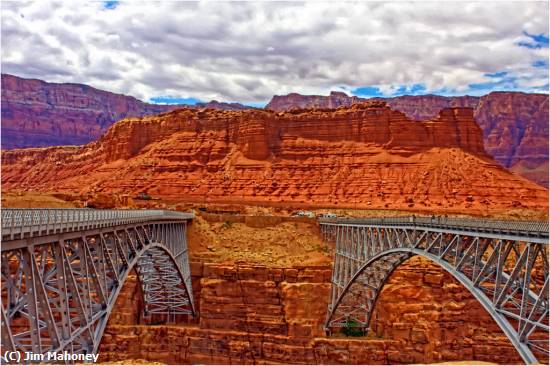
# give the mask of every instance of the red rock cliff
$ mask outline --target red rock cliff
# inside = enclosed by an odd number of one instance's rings
[[[511,170],[548,188],[548,122],[549,118],[548,109],[548,95],[542,94],[530,94],[515,92],[494,92],[481,97],[464,96],[452,97],[446,97],[434,95],[404,96],[384,99],[391,108],[401,111],[414,120],[424,120],[434,118],[441,109],[452,107],[469,107],[474,108],[474,116],[483,131],[485,150],[500,163]],[[336,108],[340,106],[347,106],[366,100],[354,96],[350,97],[343,93],[333,92],[328,96],[318,96],[302,95],[294,93],[284,96],[275,96],[265,108],[277,111],[290,110],[294,108]]]
[[[421,122],[412,121],[402,113],[391,109],[379,101],[333,110],[314,110],[280,113],[258,110],[240,112],[181,110],[153,117],[124,120],[114,125],[100,140],[82,147],[15,150],[2,152],[2,189],[42,190],[83,193],[135,193],[145,191],[153,196],[187,201],[228,202],[322,206],[417,208],[445,207],[451,209],[525,207],[546,210],[548,191],[506,171],[485,154],[480,130],[474,121],[471,109],[457,108],[445,109],[434,119]]]

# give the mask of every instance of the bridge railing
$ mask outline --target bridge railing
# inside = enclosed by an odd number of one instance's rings
[[[191,219],[195,216],[191,213],[186,213],[163,210],[112,210],[90,209],[1,209],[2,225],[2,237],[4,240],[18,238],[54,233],[129,224],[139,222],[155,220],[182,220]]]
[[[519,232],[537,236],[548,237],[549,227],[548,221],[514,221],[494,220],[459,218],[450,218],[443,216],[428,217],[422,216],[408,216],[404,217],[364,218],[325,218],[319,219],[319,223],[338,224],[365,225],[394,226],[408,226],[427,227],[449,229],[458,229],[462,230],[467,229],[474,231],[489,232]]]

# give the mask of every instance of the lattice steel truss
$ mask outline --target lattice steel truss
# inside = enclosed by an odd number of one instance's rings
[[[194,314],[191,280],[188,259],[186,233],[187,222],[194,215],[165,211],[142,210],[126,211],[104,210],[2,210],[1,290],[2,310],[1,317],[2,353],[15,350],[43,354],[47,352],[96,353],[110,314],[128,274],[135,267],[143,290],[146,314]]]
[[[440,219],[442,218],[401,218],[369,219],[327,219],[319,221],[325,240],[336,243],[331,295],[325,328],[329,331],[344,327],[354,327],[367,332],[377,299],[386,281],[396,267],[414,255],[420,255],[438,264],[450,273],[468,289],[489,313],[504,332],[526,363],[538,363],[537,358],[548,360],[549,328],[549,307],[548,222],[516,222]]]

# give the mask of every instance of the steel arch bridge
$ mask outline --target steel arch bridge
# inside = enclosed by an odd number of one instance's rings
[[[470,291],[501,328],[527,364],[538,363],[537,358],[547,359],[549,352],[549,291],[548,222],[516,222],[418,217],[401,218],[337,219],[321,219],[319,223],[325,241],[336,243],[332,282],[332,288],[325,328],[328,332],[344,327],[354,327],[367,332],[377,299],[385,283],[395,269],[406,260],[418,254],[438,264],[451,274]]]
[[[84,354],[97,353],[102,335],[119,293],[129,273],[135,268],[144,295],[144,313],[149,314],[180,314],[195,315],[187,250],[186,229],[188,222],[194,218],[193,214],[156,210],[33,209],[2,209],[1,279],[1,334],[2,356],[8,351],[30,352],[43,355],[49,352],[67,352],[71,354]]]

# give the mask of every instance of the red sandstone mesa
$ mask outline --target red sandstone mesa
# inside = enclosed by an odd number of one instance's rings
[[[2,73],[2,148],[7,148],[61,145],[75,145],[87,143],[99,137],[114,122],[124,118],[152,115],[184,107],[180,105],[156,105],[144,103],[132,97],[107,92],[80,84],[60,84],[48,83],[38,80],[24,79]],[[390,107],[402,111],[410,118],[417,120],[427,120],[435,117],[441,109],[449,107],[474,107],[474,117],[483,130],[485,148],[489,154],[505,167],[548,188],[548,95],[510,92],[495,92],[481,97],[445,97],[433,95],[405,96],[385,99]],[[365,99],[333,91],[329,96],[310,96],[294,93],[284,96],[274,96],[266,108],[278,111],[289,110],[293,108],[322,108],[333,109],[358,103]],[[237,103],[221,103],[214,101],[186,107],[228,110],[240,110],[249,108]]]
[[[4,189],[70,192],[85,194],[112,193],[116,194],[146,192],[155,197],[200,202],[227,202],[371,208],[447,208],[456,210],[521,207],[540,210],[547,210],[548,191],[502,168],[484,150],[481,130],[473,119],[473,110],[469,108],[445,108],[434,118],[423,122],[413,121],[379,101],[331,110],[307,110],[287,112],[274,112],[262,110],[226,111],[184,109],[152,117],[126,119],[115,124],[97,141],[81,147],[63,147],[2,151],[2,184]]]
[[[425,120],[435,117],[441,109],[451,107],[469,107],[474,108],[474,118],[483,130],[485,149],[495,160],[511,170],[548,188],[548,146],[549,134],[548,129],[549,109],[548,94],[530,94],[515,92],[493,92],[481,97],[464,96],[452,97],[446,97],[434,95],[410,96],[404,96],[384,99],[390,107],[404,113],[410,118],[417,120]],[[329,96],[302,95],[294,93],[283,96],[275,96],[265,108],[277,111],[290,110],[294,108],[337,108],[341,106],[347,106],[364,101],[364,99],[338,92],[331,92]]]

